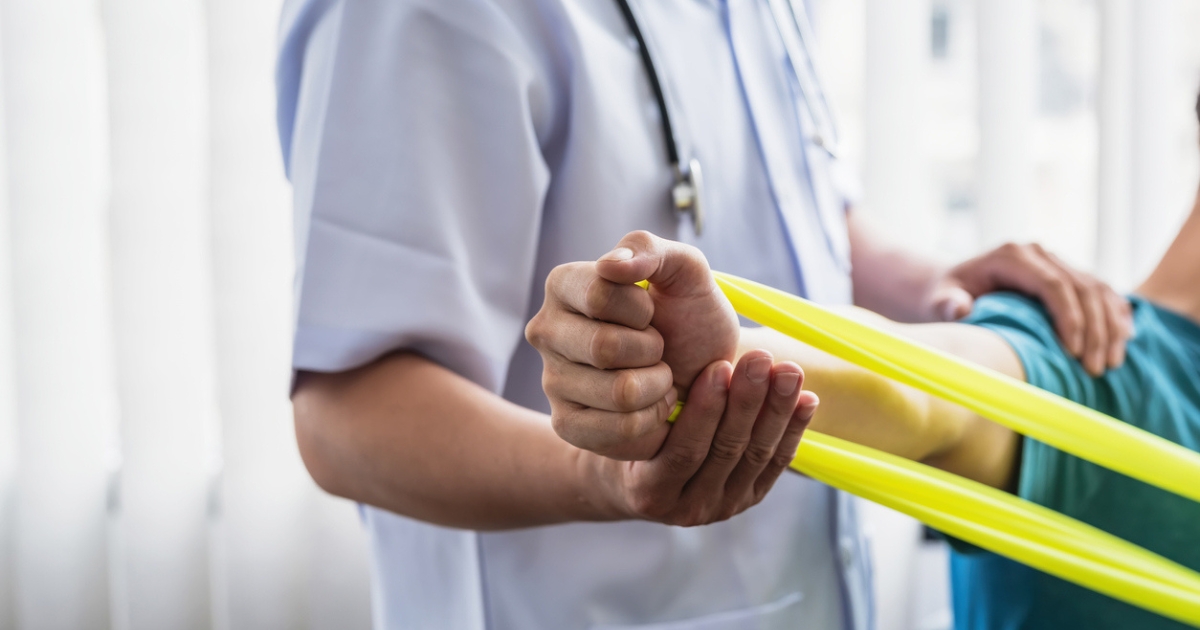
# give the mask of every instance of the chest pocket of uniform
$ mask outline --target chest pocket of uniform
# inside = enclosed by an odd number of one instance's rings
[[[600,625],[592,626],[592,630],[758,630],[797,627],[797,609],[803,598],[803,592],[793,592],[772,602],[752,607],[714,613],[693,618],[646,624],[619,625]]]

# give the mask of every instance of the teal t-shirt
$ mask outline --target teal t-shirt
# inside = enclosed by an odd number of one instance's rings
[[[1200,450],[1200,325],[1137,297],[1132,298],[1135,329],[1123,366],[1093,379],[1059,342],[1047,314],[1038,302],[1009,293],[980,298],[968,322],[997,332],[1016,350],[1030,384],[1100,411],[1194,450]],[[1200,572],[1200,505],[1026,438],[1023,444],[1019,475],[1019,496],[1102,529]],[[1181,628],[1185,626],[988,552],[962,553],[955,551],[950,559],[955,623],[957,630],[984,630],[1104,628],[1136,629]]]

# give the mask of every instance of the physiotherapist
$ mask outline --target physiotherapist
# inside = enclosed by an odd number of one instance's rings
[[[283,11],[277,82],[279,135],[295,198],[295,423],[300,452],[313,478],[324,490],[360,502],[371,545],[374,621],[379,629],[765,628],[868,628],[873,626],[869,557],[849,498],[803,477],[779,474],[813,409],[800,390],[799,368],[760,357],[685,375],[669,360],[651,378],[615,378],[622,409],[585,409],[614,439],[580,448],[555,435],[541,383],[543,360],[524,337],[525,326],[543,304],[548,271],[564,262],[596,259],[633,229],[697,245],[714,267],[826,303],[855,302],[908,322],[953,319],[969,312],[973,297],[1000,288],[1020,289],[1047,301],[1066,345],[1094,371],[1120,362],[1126,316],[1115,293],[1034,246],[1007,246],[948,270],[870,240],[835,181],[838,138],[810,56],[814,42],[802,1],[776,0],[288,0]],[[564,275],[551,280],[579,313],[605,300],[602,282],[572,288]],[[657,441],[649,451],[619,447],[647,425]],[[602,333],[593,354],[563,364],[607,368]],[[690,401],[675,426],[665,421],[682,394]],[[662,337],[646,326],[646,352],[661,352]],[[641,425],[605,422],[638,411]]]

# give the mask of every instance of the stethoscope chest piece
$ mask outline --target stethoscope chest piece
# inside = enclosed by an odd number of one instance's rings
[[[688,169],[683,172],[676,163],[673,168],[675,180],[672,190],[672,199],[674,206],[679,212],[689,214],[692,220],[696,236],[701,236],[703,229],[704,218],[703,191],[703,176],[699,161],[693,158],[688,161]]]

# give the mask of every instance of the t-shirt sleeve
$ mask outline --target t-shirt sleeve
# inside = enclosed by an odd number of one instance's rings
[[[1037,300],[1014,294],[994,294],[979,299],[966,323],[984,327],[1001,335],[1017,354],[1024,369],[1027,382],[1039,388],[1092,408],[1107,408],[1109,401],[1101,400],[1112,389],[1101,386],[1103,379],[1094,379],[1060,342],[1051,319],[1044,307]],[[1018,484],[1018,496],[1042,505],[1058,506],[1065,499],[1063,495],[1068,485],[1076,491],[1092,477],[1087,469],[1092,465],[1026,436],[1023,441]]]
[[[978,299],[972,312],[964,321],[969,324],[983,327],[998,333],[1015,351],[1023,367],[1027,382],[1039,388],[1085,405],[1094,407],[1096,392],[1094,380],[1061,343],[1049,314],[1039,301],[1020,295],[1001,293],[984,296]]]
[[[1048,313],[1038,301],[1016,294],[998,293],[980,297],[964,323],[980,326],[996,332],[1014,349],[1023,367],[1027,382],[1046,391],[1086,404],[1085,399],[1096,397],[1092,379],[1059,341]],[[1030,438],[1024,438],[1019,470],[1018,495],[1035,502],[1045,504],[1047,491],[1057,487],[1055,477],[1066,462],[1060,458],[1060,452]],[[957,552],[971,554],[984,551],[977,546],[949,536],[944,537]]]
[[[311,0],[290,2],[284,14],[278,77],[281,140],[294,190],[296,264],[294,370],[341,371],[365,364],[392,350],[405,349],[419,352],[495,392],[504,385],[509,360],[520,340],[530,297],[549,172],[538,139],[549,111],[544,73],[520,32],[494,3],[484,0]]]

